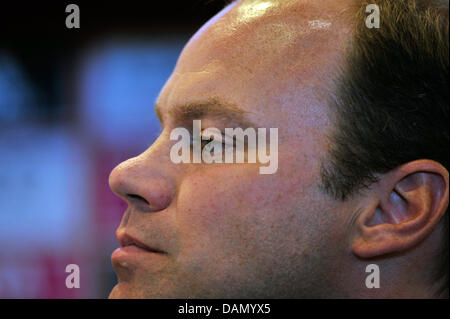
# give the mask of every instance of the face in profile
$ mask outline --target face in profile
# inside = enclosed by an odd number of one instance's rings
[[[192,37],[182,52],[173,73],[163,88],[157,100],[157,112],[163,132],[148,150],[116,167],[110,176],[110,185],[114,192],[129,204],[116,233],[122,248],[112,254],[112,262],[119,281],[110,294],[110,298],[285,298],[333,296],[341,283],[364,285],[365,272],[349,274],[355,259],[351,250],[353,234],[351,215],[361,200],[339,201],[324,193],[320,186],[321,163],[328,155],[329,137],[333,130],[333,115],[323,96],[333,71],[340,62],[345,47],[351,35],[349,23],[340,15],[343,3],[334,1],[244,1],[234,2],[213,18]],[[212,127],[221,130],[239,127],[278,128],[278,168],[275,174],[260,174],[260,163],[172,163],[169,152],[176,141],[170,139],[172,130],[182,127],[191,131],[193,120],[201,120],[201,130]]]

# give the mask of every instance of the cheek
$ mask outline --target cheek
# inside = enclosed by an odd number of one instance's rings
[[[299,214],[303,209],[309,210],[313,200],[310,194],[314,181],[314,171],[305,164],[305,170],[294,169],[293,166],[298,166],[298,158],[280,158],[278,173],[271,175],[259,175],[259,166],[249,164],[226,166],[227,165],[209,167],[187,177],[180,187],[180,191],[177,200],[177,223],[179,228],[180,242],[184,247],[204,254],[210,252],[217,256],[221,254],[228,255],[235,254],[237,250],[250,252],[260,250],[262,245],[281,244],[278,237],[291,236],[287,233],[291,229],[292,236],[296,236],[299,232],[292,228],[303,218]]]
[[[252,213],[256,208],[257,200],[260,196],[252,185],[257,177],[254,169],[247,169],[244,165],[231,167],[223,165],[205,169],[198,175],[192,175],[182,184],[177,202],[177,219],[179,230],[184,238],[183,245],[195,246],[199,247],[203,245],[205,249],[223,250],[229,244],[238,240],[248,232],[244,231],[252,221]]]
[[[271,175],[259,175],[259,165],[241,164],[221,165],[199,168],[197,172],[192,172],[182,180],[176,201],[176,215],[177,233],[180,247],[175,264],[179,277],[192,279],[188,282],[193,286],[224,287],[224,281],[230,291],[253,288],[262,291],[269,289],[284,289],[292,286],[292,282],[305,282],[310,279],[301,276],[317,270],[322,260],[320,252],[331,242],[323,237],[332,225],[325,208],[329,205],[318,192],[316,186],[318,173],[317,162],[292,154],[280,157],[278,173]],[[280,283],[278,288],[266,287],[266,277]]]

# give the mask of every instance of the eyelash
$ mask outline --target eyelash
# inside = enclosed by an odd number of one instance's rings
[[[201,142],[201,147],[203,150],[204,146],[205,146],[213,140],[214,139],[210,137],[212,136],[208,136],[209,138],[209,140],[203,140],[203,137],[206,135],[203,135],[204,131],[203,129],[200,134]],[[221,131],[222,140],[221,144],[224,145],[228,145],[225,141],[227,140],[226,135],[222,132]],[[233,147],[235,150],[236,146],[236,137],[233,137]],[[193,142],[192,135],[191,133],[191,146],[193,146]]]

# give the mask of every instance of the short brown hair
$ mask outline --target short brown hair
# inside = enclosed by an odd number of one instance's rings
[[[336,77],[334,94],[330,94],[330,102],[332,109],[336,110],[336,130],[333,135],[328,158],[322,165],[322,186],[326,191],[337,199],[344,200],[377,181],[377,174],[385,173],[402,164],[418,159],[430,159],[440,163],[449,171],[449,99],[448,90],[449,44],[448,4],[439,1],[399,0],[380,0],[358,1],[354,37],[346,53],[346,61]],[[443,242],[435,277],[446,278],[446,287],[442,288],[448,291],[448,256],[449,250],[448,211],[441,222],[443,227]],[[365,9],[368,4],[377,4],[380,9],[380,28],[367,28],[365,22],[367,15]]]

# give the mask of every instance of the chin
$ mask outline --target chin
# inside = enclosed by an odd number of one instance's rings
[[[124,297],[122,295],[121,297],[121,292],[119,286],[119,284],[116,284],[118,285],[114,286],[110,293],[108,297],[108,299],[120,299]]]
[[[110,293],[108,297],[108,299],[133,299],[144,298],[143,296],[134,289],[129,284],[125,283],[117,283],[113,288]]]
[[[165,297],[160,294],[155,295],[149,292],[152,291],[147,288],[149,287],[144,287],[136,286],[126,282],[122,282],[115,285],[109,294],[108,299],[142,299],[165,298],[171,298],[169,297]]]

